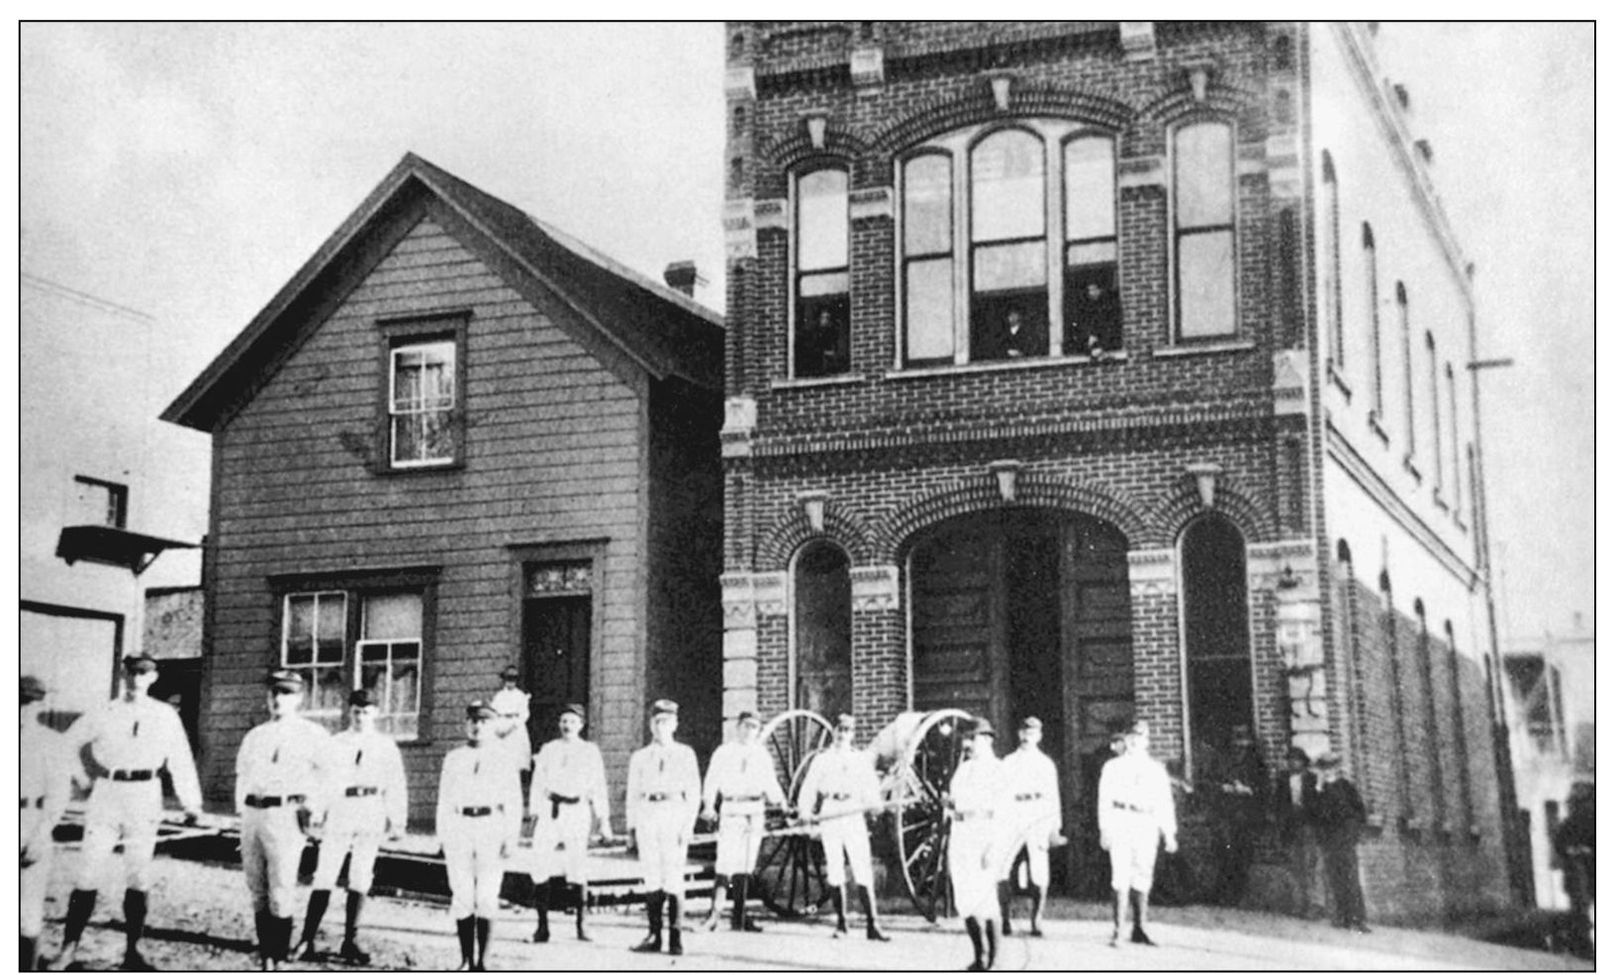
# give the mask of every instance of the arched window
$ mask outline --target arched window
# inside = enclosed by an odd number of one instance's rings
[[[1407,684],[1403,681],[1397,615],[1388,571],[1380,573],[1383,647],[1389,667],[1390,680],[1388,692],[1392,707],[1395,736],[1395,748],[1392,758],[1397,770],[1400,815],[1403,820],[1413,819],[1411,772],[1411,757],[1408,745],[1405,698]]]
[[[1371,803],[1367,765],[1368,733],[1367,729],[1366,666],[1363,644],[1364,635],[1358,619],[1359,603],[1351,548],[1346,540],[1340,539],[1337,545],[1333,582],[1335,602],[1331,609],[1338,621],[1334,630],[1336,641],[1335,653],[1345,661],[1348,745],[1353,757],[1353,773],[1363,786],[1365,799]]]
[[[1424,733],[1428,762],[1428,786],[1426,790],[1436,827],[1448,821],[1448,813],[1442,764],[1438,697],[1433,672],[1432,645],[1424,602],[1420,599],[1415,602],[1414,613],[1418,631],[1414,651],[1414,661],[1420,676],[1420,688],[1424,698]]]
[[[1447,397],[1450,443],[1450,452],[1453,517],[1461,524],[1462,515],[1462,493],[1461,489],[1462,477],[1460,466],[1460,454],[1455,376],[1452,363],[1448,361],[1445,365],[1444,372],[1447,391]]]
[[[1472,780],[1467,743],[1468,738],[1462,689],[1461,670],[1461,658],[1457,647],[1455,633],[1451,620],[1444,622],[1444,630],[1448,657],[1451,692],[1454,759],[1458,769],[1459,808],[1463,826],[1468,829],[1474,827],[1474,816],[1472,790]]]
[[[799,552],[794,562],[794,654],[792,707],[809,709],[824,714],[852,713],[852,632],[850,566],[848,557],[838,546],[825,542],[813,542]]]
[[[1382,418],[1384,411],[1384,393],[1382,368],[1376,247],[1374,234],[1370,225],[1364,222],[1362,228],[1363,270],[1364,269],[1370,343],[1370,356],[1369,365],[1372,394],[1372,415],[1377,418]]]
[[[1063,175],[1065,226],[1062,352],[1066,355],[1092,354],[1122,349],[1116,216],[1116,168],[1114,139],[1105,136],[1087,135],[1068,140],[1063,147]]]
[[[954,238],[952,216],[953,163],[950,154],[930,152],[906,161],[902,173],[904,239],[902,268],[904,317],[906,322],[904,359],[909,365],[951,363],[956,351],[952,269]]]
[[[1436,502],[1441,500],[1444,485],[1443,481],[1444,457],[1442,442],[1442,425],[1440,411],[1440,401],[1437,351],[1433,332],[1425,332],[1425,341],[1427,358],[1429,409],[1431,424],[1431,441],[1433,469],[1435,478],[1434,495]]]
[[[1181,562],[1189,740],[1193,774],[1201,780],[1211,774],[1219,775],[1239,758],[1233,753],[1245,736],[1253,741],[1254,722],[1252,664],[1249,630],[1245,547],[1243,537],[1229,521],[1217,515],[1201,516],[1188,527],[1181,541]]]
[[[970,225],[971,253],[970,356],[974,361],[1041,356],[1050,354],[1047,290],[1046,187],[1044,146],[1040,138],[1024,129],[1005,129],[992,132],[973,147],[970,156]]]
[[[1403,364],[1406,449],[1408,462],[1413,463],[1416,455],[1415,422],[1415,400],[1410,317],[1407,293],[1403,282],[1397,281],[1395,291]]]
[[[1342,323],[1342,308],[1339,188],[1332,156],[1325,149],[1322,155],[1322,176],[1327,203],[1323,245],[1323,264],[1325,272],[1324,315],[1325,353],[1333,366],[1340,370],[1344,368],[1344,343]]]
[[[846,373],[850,367],[849,321],[850,309],[848,173],[838,168],[821,168],[804,173],[795,182],[794,330],[792,376],[815,377]]]
[[[1235,189],[1232,128],[1223,122],[1199,122],[1179,128],[1173,136],[1174,164],[1173,251],[1176,336],[1177,341],[1227,337],[1236,334],[1235,215]]]

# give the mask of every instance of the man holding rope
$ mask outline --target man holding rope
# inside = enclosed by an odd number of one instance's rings
[[[800,791],[803,800],[810,803],[812,816],[819,822],[820,838],[825,857],[827,883],[833,890],[837,921],[834,937],[848,934],[847,916],[845,859],[862,898],[867,918],[867,939],[888,942],[889,936],[879,927],[874,897],[869,832],[865,812],[881,804],[880,787],[871,754],[854,748],[856,724],[853,715],[842,714],[836,719],[834,744],[813,758]]]
[[[753,872],[765,829],[766,803],[787,806],[771,756],[758,738],[762,723],[753,711],[741,711],[736,720],[734,741],[718,745],[711,757],[703,791],[702,818],[711,822],[718,820],[718,840],[715,870],[716,874],[710,914],[703,926],[713,931],[719,924],[721,895],[729,881],[732,903],[731,930],[754,932],[763,930],[746,915],[749,877]]]

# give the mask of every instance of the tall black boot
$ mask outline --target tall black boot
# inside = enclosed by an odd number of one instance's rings
[[[347,899],[345,915],[345,928],[344,939],[339,953],[342,960],[347,963],[357,965],[369,965],[371,960],[369,953],[359,948],[357,941],[358,924],[367,896],[359,891],[349,890]]]
[[[275,961],[282,964],[288,960],[293,927],[295,922],[293,917],[289,916],[283,917],[277,916],[272,919],[273,929],[273,941],[275,948]]]
[[[1034,900],[1031,919],[1031,936],[1040,937],[1044,934],[1041,926],[1046,898],[1047,888],[1042,886],[1032,884]]]
[[[487,952],[491,934],[491,919],[474,915],[474,927],[476,952],[473,970],[478,971],[487,971]]]
[[[65,949],[76,950],[79,941],[94,911],[97,895],[96,890],[74,889],[70,894],[64,926],[63,944]]]
[[[1008,935],[1012,934],[1011,927],[1012,890],[1009,881],[1004,880],[997,882],[997,896],[1002,915],[1001,926],[1001,934]]]
[[[844,885],[839,885],[833,891],[833,899],[836,915],[836,925],[834,936],[840,937],[848,933],[846,891]]]
[[[643,953],[656,953],[662,951],[663,910],[664,890],[648,891],[645,896],[649,932],[645,939],[631,950]]]
[[[331,891],[326,889],[316,889],[311,892],[308,903],[301,936],[299,958],[304,961],[317,961],[316,940],[321,924],[330,901]]]
[[[144,933],[148,911],[148,897],[144,890],[126,889],[124,899],[124,910],[126,930],[126,947],[123,965],[124,970],[135,971],[151,971],[151,967],[141,955],[139,951],[139,943]]]
[[[683,955],[682,935],[683,895],[680,891],[666,893],[669,907],[669,930],[668,951],[670,955]]]
[[[868,940],[877,941],[890,941],[889,936],[879,927],[874,896],[871,888],[864,886],[857,886],[862,898],[867,921],[866,934]]]
[[[473,970],[474,962],[474,941],[475,937],[474,916],[469,915],[456,920],[457,936],[461,954],[461,961],[457,971],[468,971]]]
[[[269,930],[268,925],[269,913],[264,911],[256,911],[254,916],[255,934],[255,944],[260,961],[267,965],[270,961]]]
[[[747,901],[749,893],[750,879],[748,874],[740,873],[732,876],[731,884],[733,903],[733,913],[732,926],[733,930],[758,933],[763,930],[747,914]]]
[[[21,935],[19,951],[19,970],[26,972],[34,971],[36,957],[37,939]]]
[[[979,920],[974,917],[965,917],[964,924],[973,946],[974,954],[974,960],[965,970],[978,972],[986,970],[984,963],[984,940]]]
[[[1149,938],[1144,929],[1146,910],[1146,892],[1133,889],[1130,892],[1130,899],[1133,925],[1131,939],[1132,943],[1150,946],[1154,946],[1154,942]]]
[[[988,919],[984,925],[986,946],[985,971],[994,970],[999,950],[999,941],[1000,935],[994,922]]]
[[[592,940],[586,932],[586,918],[588,895],[588,886],[584,882],[573,885],[576,892],[575,913],[576,939],[582,941],[588,941]]]
[[[533,903],[537,917],[537,925],[531,939],[535,943],[547,943],[550,937],[549,924],[549,907],[551,882],[549,878],[535,884],[533,890]]]

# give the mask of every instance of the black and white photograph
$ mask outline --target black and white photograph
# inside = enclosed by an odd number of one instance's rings
[[[1219,21],[18,21],[18,970],[535,971],[1595,970],[1596,22]]]

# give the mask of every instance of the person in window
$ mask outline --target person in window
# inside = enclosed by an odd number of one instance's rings
[[[814,310],[800,328],[795,356],[796,372],[800,377],[817,377],[843,374],[850,369],[847,315],[836,314],[834,309],[824,306]]]
[[[1070,309],[1065,330],[1063,351],[1065,355],[1089,355],[1095,357],[1120,349],[1120,306],[1117,292],[1104,281],[1094,277],[1077,282],[1074,293],[1070,299]]]
[[[1333,894],[1335,913],[1334,926],[1370,933],[1371,929],[1366,924],[1364,899],[1361,885],[1357,847],[1366,818],[1365,806],[1357,788],[1342,776],[1341,763],[1337,756],[1327,755],[1318,760],[1321,785],[1317,803],[1319,828],[1327,877]]]
[[[1048,350],[1046,332],[1043,324],[1028,320],[1021,308],[1008,308],[1003,317],[1001,327],[993,345],[993,357],[1010,359],[1027,358],[1047,355]]]

